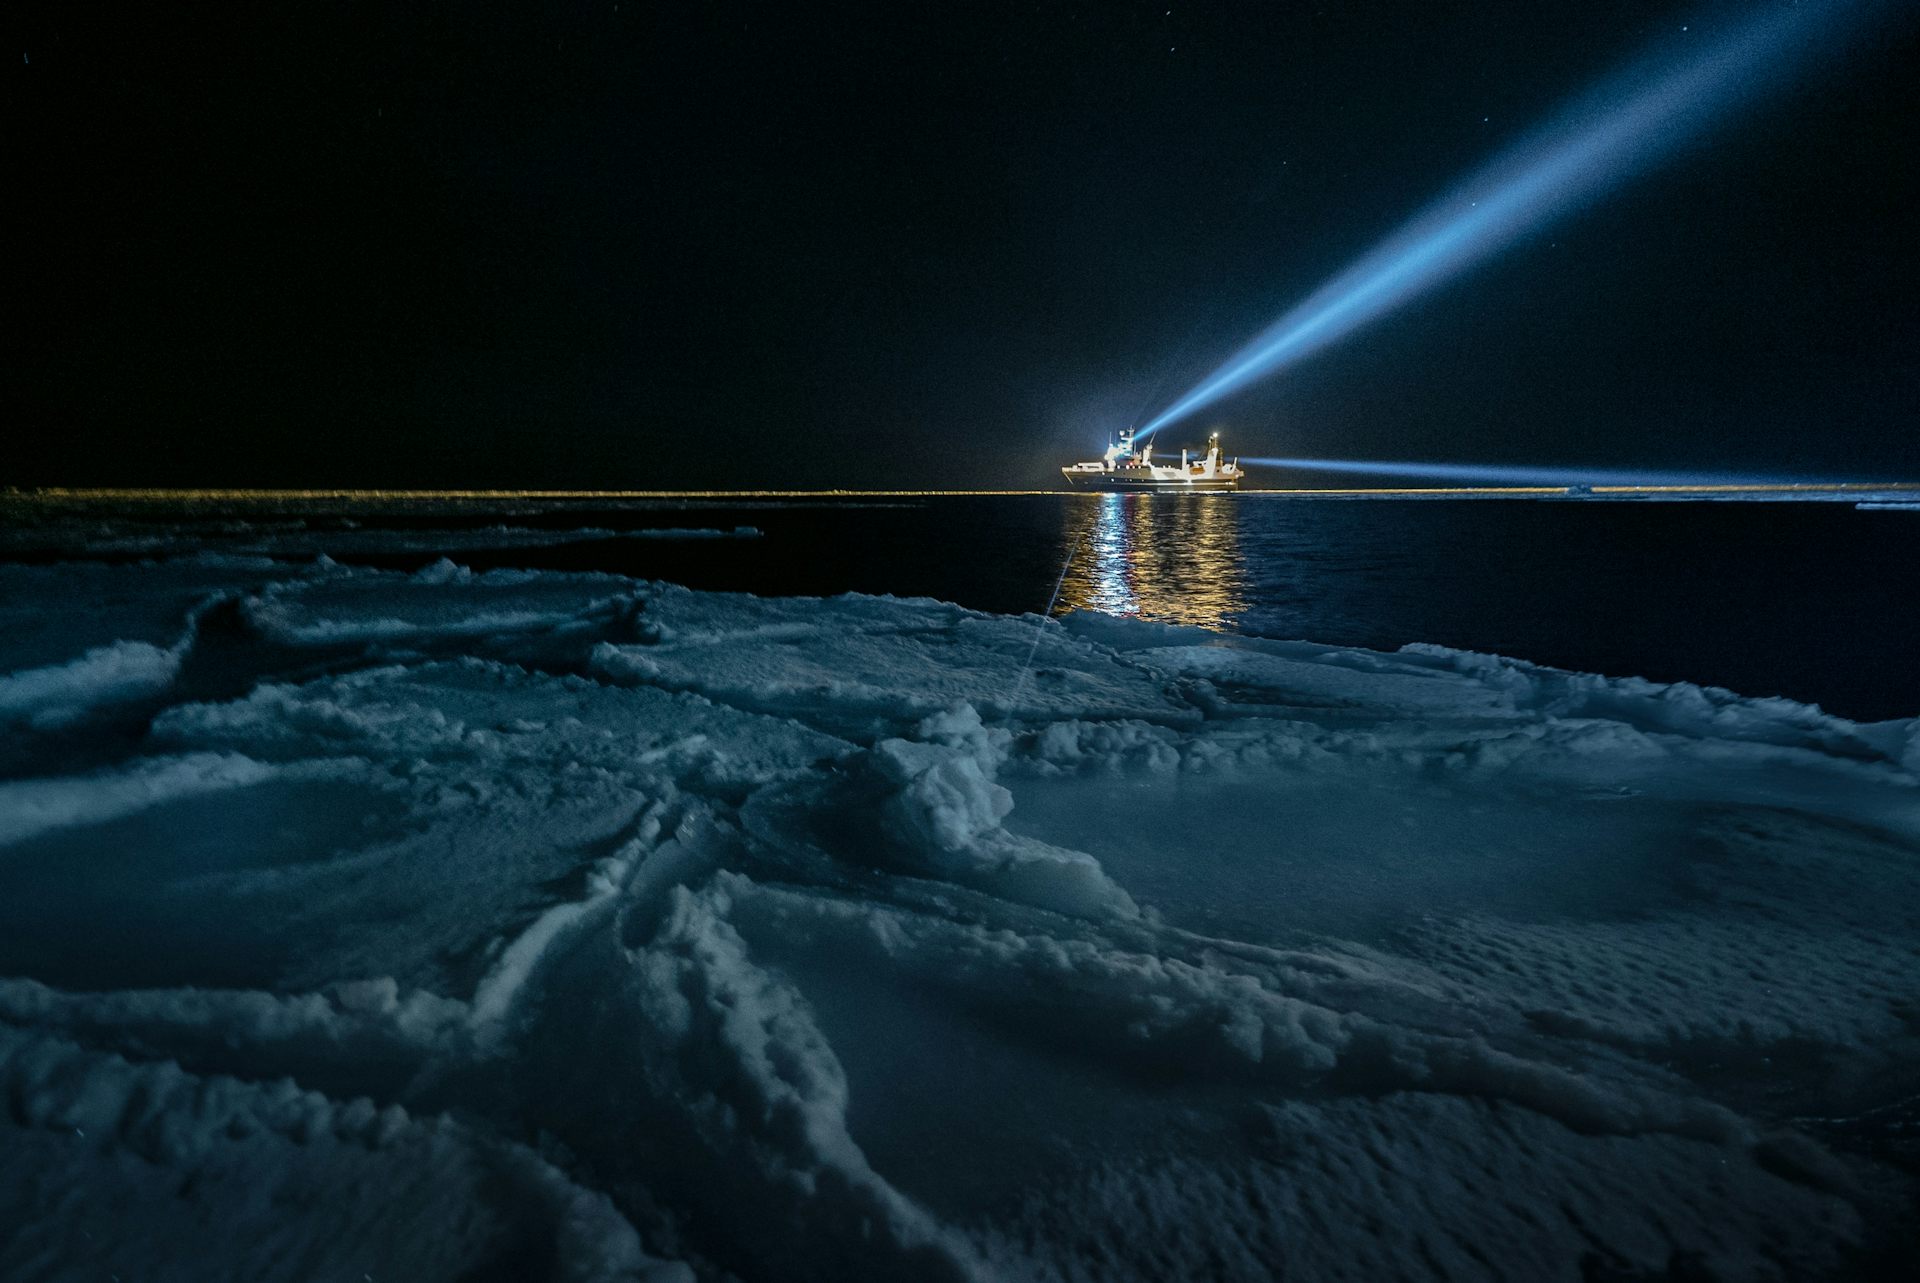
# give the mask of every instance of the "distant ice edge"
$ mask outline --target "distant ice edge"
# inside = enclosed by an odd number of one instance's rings
[[[71,571],[101,591],[63,594],[72,623],[0,645],[0,1056],[0,1277],[73,1278],[162,1267],[203,1277],[458,1277],[509,1267],[554,1278],[1117,1278],[1405,1275],[1841,1277],[1882,1248],[1914,1178],[1837,1120],[1876,1116],[1920,1064],[1912,1007],[1920,971],[1920,718],[1860,725],[1787,700],[1577,673],[1425,645],[1385,653],[1236,637],[1088,615],[1000,618],[921,598],[758,599],[601,575],[433,567],[414,573],[189,559]],[[45,591],[47,571],[0,565],[14,598]]]

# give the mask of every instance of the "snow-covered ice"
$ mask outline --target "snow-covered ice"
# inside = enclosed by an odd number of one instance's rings
[[[1418,646],[1390,655],[1090,616],[1000,618],[925,599],[753,599],[596,574],[469,570],[447,560],[413,574],[281,560],[307,535],[246,529],[202,556],[0,569],[0,1276],[6,1279],[1575,1279],[1895,1277],[1920,1165],[1920,720],[1854,724],[1804,705]]]

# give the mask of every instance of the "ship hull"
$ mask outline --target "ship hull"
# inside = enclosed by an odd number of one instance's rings
[[[1069,472],[1064,474],[1071,489],[1101,492],[1191,493],[1196,492],[1230,492],[1237,488],[1237,477],[1201,477],[1162,479],[1150,477],[1129,477],[1117,472],[1075,475]]]

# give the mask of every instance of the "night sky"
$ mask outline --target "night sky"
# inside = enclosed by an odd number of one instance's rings
[[[1623,62],[1713,36],[1713,11],[1668,4],[707,4],[705,3],[28,6],[7,80],[10,346],[0,484],[671,487],[1044,485],[1130,420],[1163,406],[1265,324],[1473,167]],[[1919,22],[1883,17],[1823,67],[1649,175],[1313,360],[1162,437],[1172,447],[1218,426],[1243,454],[1674,468],[1884,479],[1920,477]]]

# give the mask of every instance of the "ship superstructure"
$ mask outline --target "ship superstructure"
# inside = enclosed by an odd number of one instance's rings
[[[1179,464],[1155,464],[1151,441],[1136,446],[1132,429],[1124,430],[1099,460],[1076,463],[1061,468],[1066,481],[1072,488],[1105,491],[1140,491],[1169,492],[1233,490],[1244,475],[1236,460],[1225,461],[1217,431],[1210,436],[1206,452],[1195,460],[1188,449],[1182,449]]]

